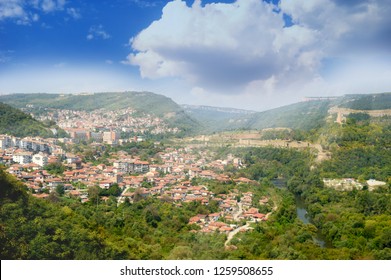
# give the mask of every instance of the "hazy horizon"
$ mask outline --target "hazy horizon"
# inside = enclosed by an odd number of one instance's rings
[[[339,0],[290,1],[284,0],[180,1],[117,0],[113,1],[47,0],[28,1],[24,0],[2,0],[0,4],[0,94],[45,92],[52,93],[64,93],[138,91],[148,91],[166,96],[179,104],[200,105],[261,111],[299,102],[306,96],[340,96],[346,94],[381,93],[391,91],[391,28],[391,19],[387,16],[391,10],[391,3],[384,0],[343,1]]]

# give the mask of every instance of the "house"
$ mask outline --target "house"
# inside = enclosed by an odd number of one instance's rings
[[[69,190],[69,195],[73,197],[80,197],[81,196],[81,192],[78,190],[71,190],[70,192]]]
[[[212,221],[216,221],[220,218],[222,214],[219,212],[217,213],[213,213],[208,215],[210,220]]]
[[[76,163],[81,161],[81,159],[79,157],[69,153],[68,154],[67,152],[66,157],[67,164],[71,164]]]
[[[49,197],[49,194],[43,193],[39,194],[32,194],[34,197],[39,198],[45,199]]]
[[[202,222],[200,217],[196,216],[192,217],[189,219],[189,224],[201,224]]]
[[[46,181],[49,187],[54,188],[58,186],[63,185],[64,182],[59,178],[53,178],[51,179],[47,179]]]
[[[221,233],[227,233],[233,230],[234,229],[228,226],[222,226],[224,227],[220,227],[219,230]]]
[[[32,162],[40,166],[41,167],[43,167],[47,165],[48,163],[48,156],[44,154],[41,151],[40,153],[34,154],[32,157]]]
[[[203,170],[199,175],[199,177],[207,179],[214,179],[216,176],[217,175],[213,172],[209,170]]]
[[[41,169],[41,166],[33,162],[32,163],[26,164],[25,167],[26,169],[31,170],[37,170]]]
[[[254,219],[252,220],[259,221],[265,221],[267,219],[265,214],[259,213],[255,213],[257,214],[253,214],[252,218]]]
[[[114,182],[106,180],[104,181],[100,181],[99,183],[99,187],[103,189],[103,188],[107,189],[110,188],[113,183]]]

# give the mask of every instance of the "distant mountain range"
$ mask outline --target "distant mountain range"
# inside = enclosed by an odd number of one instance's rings
[[[20,109],[30,106],[38,108],[50,108],[80,110],[92,110],[104,108],[110,110],[117,110],[127,108],[131,108],[144,113],[155,115],[164,119],[171,125],[180,128],[184,135],[202,133],[210,133],[227,130],[248,129],[259,129],[281,127],[308,130],[323,126],[327,118],[332,112],[331,108],[343,108],[355,110],[391,110],[391,93],[356,95],[346,95],[339,97],[315,97],[309,98],[305,101],[265,111],[259,112],[230,108],[223,108],[207,106],[179,105],[165,96],[148,92],[109,92],[107,93],[83,94],[16,94],[0,96],[0,101]]]
[[[186,113],[201,123],[206,127],[208,132],[243,129],[245,130],[284,127],[295,129],[310,130],[324,125],[327,117],[332,113],[330,109],[335,107],[361,111],[386,110],[391,110],[391,93],[379,93],[381,94],[347,95],[336,97],[310,97],[301,102],[261,112],[204,106],[200,106],[182,105]]]

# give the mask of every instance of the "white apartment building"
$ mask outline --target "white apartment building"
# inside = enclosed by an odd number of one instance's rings
[[[33,155],[32,160],[33,163],[37,164],[42,167],[43,167],[48,164],[48,156],[42,153],[38,153],[38,154]]]
[[[32,159],[32,153],[30,152],[21,152],[13,155],[13,161],[20,164],[26,164],[31,163]]]

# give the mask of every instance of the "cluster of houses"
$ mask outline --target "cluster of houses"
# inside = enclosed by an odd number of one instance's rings
[[[82,156],[64,152],[57,144],[56,139],[29,138],[21,138],[5,135],[0,135],[0,162],[6,165],[8,172],[23,180],[34,196],[41,198],[48,198],[50,193],[55,191],[58,186],[63,186],[66,195],[79,199],[83,202],[88,202],[88,187],[97,186],[103,189],[108,189],[115,184],[120,188],[122,192],[117,199],[119,204],[125,201],[133,202],[136,198],[153,196],[173,203],[179,207],[184,203],[197,202],[207,205],[213,200],[218,203],[220,212],[204,216],[199,215],[190,219],[190,223],[194,223],[200,226],[200,232],[228,232],[234,229],[234,224],[242,219],[257,221],[264,220],[266,216],[253,207],[253,196],[251,192],[239,194],[236,189],[226,194],[216,195],[205,186],[201,185],[194,186],[190,183],[192,178],[199,178],[212,179],[222,182],[233,182],[231,178],[222,172],[226,166],[230,164],[240,168],[242,164],[241,160],[230,155],[223,159],[214,159],[215,155],[208,151],[201,150],[191,147],[175,149],[170,147],[158,154],[159,160],[149,159],[158,163],[151,163],[121,151],[111,154],[107,164],[94,165],[83,160]],[[45,170],[46,164],[58,162],[66,168],[62,174],[54,175]],[[253,182],[247,178],[234,179],[237,184]]]
[[[106,143],[112,145],[120,144],[120,136],[121,132],[136,134],[143,134],[147,133],[154,134],[177,133],[179,129],[175,127],[170,127],[163,119],[147,114],[141,114],[130,108],[110,111],[103,109],[91,111],[69,110],[46,108],[40,115],[32,115],[37,119],[43,121],[48,120],[57,122],[58,126],[68,132],[71,139],[75,142],[92,139],[93,141]]]
[[[7,135],[0,135],[0,163],[8,165],[15,163],[23,165],[32,164],[27,167],[36,168],[46,166],[50,162],[62,158],[65,154],[62,148],[58,144],[58,139],[51,138],[49,139],[45,139],[38,137],[27,137],[23,138]]]
[[[189,219],[189,224],[196,224],[199,228],[198,232],[207,233],[212,233],[217,232],[224,233],[228,233],[234,230],[238,227],[238,222],[244,221],[257,222],[266,221],[268,217],[267,214],[259,213],[259,209],[253,206],[253,193],[251,192],[242,193],[242,197],[238,203],[237,198],[239,194],[237,189],[230,191],[228,195],[219,195],[216,197],[211,198],[219,202],[220,212],[212,213],[207,215],[199,214]],[[264,197],[258,202],[261,206],[269,201],[269,197]]]

